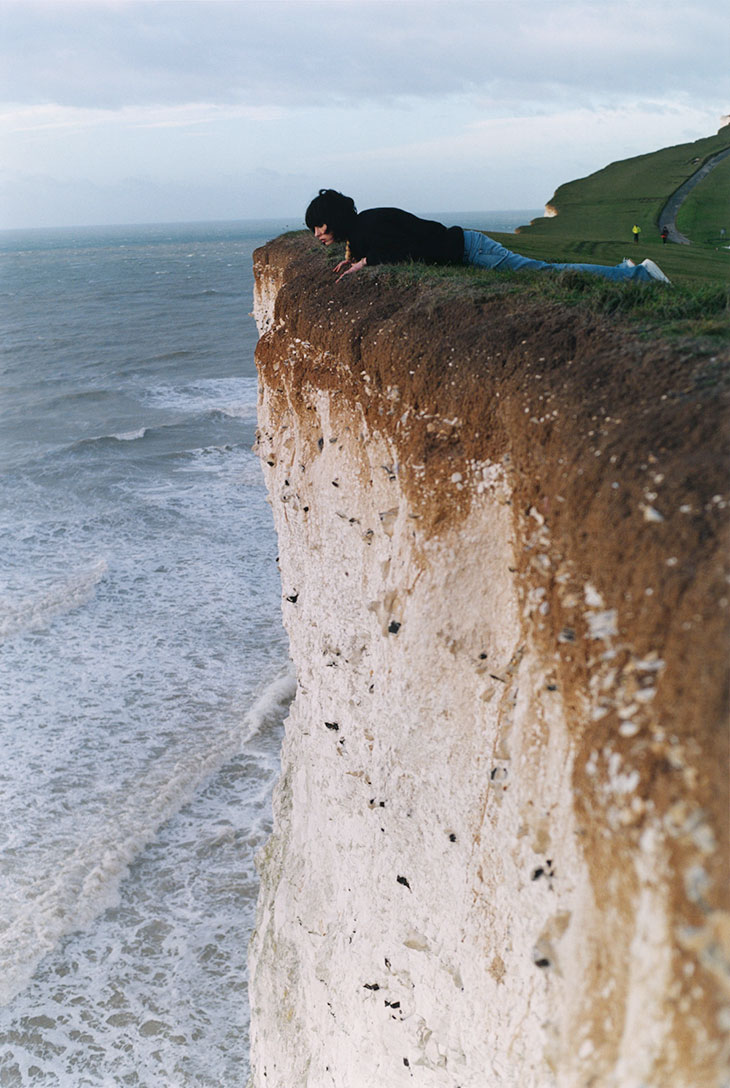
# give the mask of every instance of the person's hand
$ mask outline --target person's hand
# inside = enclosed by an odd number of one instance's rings
[[[341,261],[336,265],[334,269],[334,273],[340,272],[346,268],[351,262],[346,259]]]
[[[347,268],[338,276],[337,283],[345,276],[360,271],[366,264],[366,258],[362,258],[361,260],[353,263],[346,261],[341,262],[335,269],[336,273],[345,265],[350,264],[350,268]]]

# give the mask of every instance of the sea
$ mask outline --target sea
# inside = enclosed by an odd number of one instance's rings
[[[258,896],[255,857],[271,829],[271,798],[286,712],[295,684],[282,625],[276,539],[254,445],[257,395],[252,308],[252,253],[257,246],[302,222],[284,219],[0,232],[0,764],[0,1086],[9,1088],[245,1088],[249,1072],[246,956]],[[532,210],[441,217],[442,221],[506,232],[542,213]]]

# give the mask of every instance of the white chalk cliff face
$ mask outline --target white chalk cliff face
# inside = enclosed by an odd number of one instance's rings
[[[358,334],[356,357],[331,330],[350,320],[327,283],[320,304],[335,307],[319,328],[279,288],[316,262],[299,240],[258,257],[256,315],[262,335],[258,446],[279,539],[284,617],[299,684],[287,725],[274,808],[275,830],[262,856],[257,929],[251,946],[252,1084],[257,1088],[432,1088],[579,1088],[701,1088],[723,1084],[720,944],[729,917],[710,901],[718,824],[681,784],[663,803],[648,789],[647,748],[665,743],[655,702],[667,670],[666,646],[633,643],[619,603],[554,545],[549,518],[516,494],[513,455],[447,456],[443,452],[466,420],[406,391],[407,380],[388,383],[370,361],[379,350]],[[609,716],[612,732],[599,744],[583,735]],[[680,879],[672,852],[679,840],[687,851]],[[352,310],[374,305],[364,281]],[[647,505],[636,514],[642,532],[653,529]],[[388,314],[379,317],[371,339],[383,341]],[[686,742],[679,779],[690,764]],[[557,639],[552,617],[562,608]]]

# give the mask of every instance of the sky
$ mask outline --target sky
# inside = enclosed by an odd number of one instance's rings
[[[559,184],[594,172],[612,161],[712,135],[730,112],[730,23],[725,0],[347,0],[44,0],[0,0],[0,229],[34,227],[291,217],[299,227],[306,205],[320,187],[334,187],[354,197],[359,208],[390,204],[423,213],[543,208]]]

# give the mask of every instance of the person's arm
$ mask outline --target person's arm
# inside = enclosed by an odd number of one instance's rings
[[[352,262],[346,259],[336,265],[334,271],[336,273],[341,272],[336,282],[338,282],[345,276],[359,271],[367,265],[367,258],[364,257],[357,262]]]

